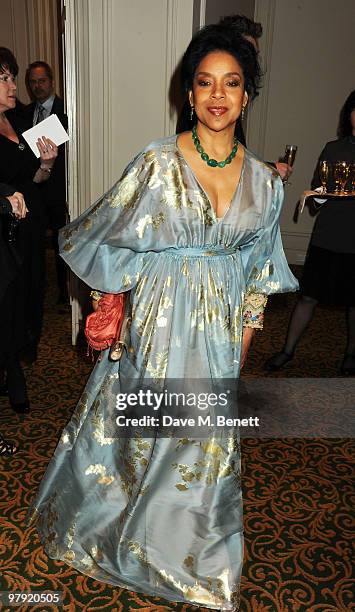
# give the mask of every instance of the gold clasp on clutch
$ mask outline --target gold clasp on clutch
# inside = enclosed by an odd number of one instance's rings
[[[124,318],[119,336],[113,343],[110,348],[109,355],[108,357],[110,361],[119,361],[123,354],[125,348],[127,349],[129,341],[129,331],[132,320],[130,316],[126,316],[126,312]],[[127,305],[125,309],[127,311],[129,305]],[[125,300],[128,302],[128,299]]]

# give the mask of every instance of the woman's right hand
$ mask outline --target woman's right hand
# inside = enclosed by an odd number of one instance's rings
[[[23,194],[19,192],[15,192],[12,196],[8,196],[7,199],[8,199],[10,203],[12,208],[12,212],[15,216],[15,217],[19,219],[23,219],[26,215],[28,212],[28,210],[26,206]]]

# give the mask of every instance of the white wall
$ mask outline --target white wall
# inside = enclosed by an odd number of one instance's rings
[[[67,99],[70,139],[68,146],[68,172],[69,178],[68,201],[71,218],[75,218],[112,185],[120,176],[124,168],[134,155],[152,140],[175,132],[176,117],[169,103],[169,91],[171,78],[192,35],[193,11],[193,0],[65,0],[66,8],[65,38]],[[74,300],[72,306],[72,337],[74,343],[78,332],[81,314],[78,300]],[[74,281],[71,295],[79,295]]]
[[[355,86],[355,0],[275,0],[274,23],[271,58],[267,77],[269,81],[267,111],[265,121],[265,139],[264,158],[273,160],[283,153],[285,144],[297,144],[299,148],[291,186],[287,186],[282,218],[282,232],[288,258],[293,263],[300,263],[305,253],[314,220],[306,210],[296,224],[293,219],[296,204],[301,193],[308,188],[319,153],[327,141],[335,139],[340,109],[349,93]]]
[[[67,92],[69,121],[75,143],[69,143],[69,159],[74,145],[77,149],[77,162],[81,187],[69,203],[72,217],[76,216],[118,179],[124,168],[134,155],[152,140],[174,132],[176,119],[169,105],[169,88],[172,75],[191,37],[193,5],[192,0],[151,0],[147,3],[140,0],[66,0],[67,10],[66,37],[67,67]],[[76,102],[75,110],[72,104]]]

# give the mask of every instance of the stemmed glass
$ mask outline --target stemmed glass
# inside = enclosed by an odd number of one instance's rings
[[[294,163],[298,147],[295,145],[286,145],[285,150],[284,162],[288,164],[288,165],[292,167]]]
[[[322,185],[323,194],[327,192],[327,186],[330,173],[330,165],[328,161],[324,160],[320,162],[319,169],[319,174]]]
[[[345,161],[339,161],[335,163],[334,170],[334,179],[336,187],[335,191],[340,194],[345,194],[345,186],[349,176],[350,168],[350,163]]]
[[[296,146],[298,145],[286,145],[285,149],[285,153],[282,159],[283,162],[288,164],[289,166],[293,167],[298,147]],[[291,185],[291,183],[287,180],[283,182],[286,185]]]
[[[350,192],[355,192],[355,163],[351,163],[350,166],[349,176],[350,184]]]

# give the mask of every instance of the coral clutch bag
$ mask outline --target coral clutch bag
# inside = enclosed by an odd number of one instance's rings
[[[97,310],[87,316],[85,327],[85,335],[89,345],[92,349],[100,351],[108,348],[120,339],[121,329],[124,321],[125,311],[125,302],[128,301],[125,292],[118,294],[103,294],[98,303]]]

